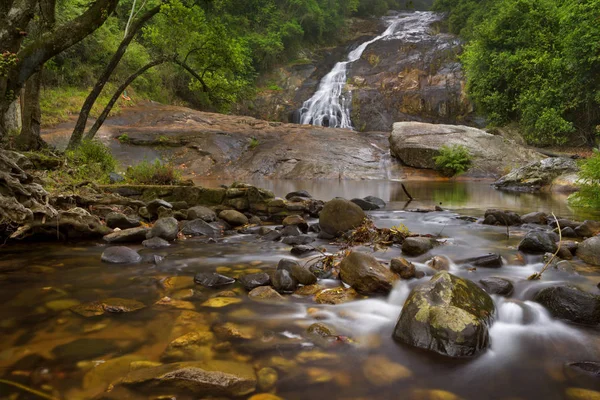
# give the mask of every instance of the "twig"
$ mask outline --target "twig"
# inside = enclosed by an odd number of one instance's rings
[[[401,182],[401,186],[404,192],[411,201],[414,199],[407,190],[404,184],[402,183]]]
[[[38,396],[49,400],[59,400],[59,399],[55,397],[34,389],[26,386],[19,383],[3,379],[0,379],[0,383],[15,387]]]
[[[528,276],[528,280],[539,280],[542,276],[542,275],[548,267],[552,262],[559,252],[561,247],[562,241],[562,234],[560,224],[557,218],[553,212],[552,215],[554,218],[557,224],[559,235],[559,241],[556,252],[554,253],[546,263],[542,269],[539,273],[535,273],[529,277]]]

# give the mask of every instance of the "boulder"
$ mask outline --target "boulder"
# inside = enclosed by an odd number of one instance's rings
[[[398,122],[393,125],[393,131],[389,138],[391,155],[410,167],[436,169],[434,158],[439,154],[439,149],[443,146],[461,145],[466,147],[472,155],[473,161],[472,165],[477,166],[477,174],[486,176],[491,175],[497,175],[505,169],[517,165],[523,165],[535,160],[539,160],[543,158],[539,153],[528,149],[502,137],[490,134],[484,131],[467,126],[434,124],[415,122]]]
[[[102,254],[101,259],[103,262],[115,264],[120,264],[137,263],[141,261],[142,257],[135,251],[127,247],[121,246],[115,246],[107,248]]]
[[[168,247],[170,246],[169,242],[163,239],[158,237],[153,237],[155,238],[148,239],[143,241],[142,244],[145,247],[153,249]]]
[[[177,238],[178,230],[178,222],[175,218],[171,217],[167,217],[165,218],[161,218],[156,221],[154,225],[148,233],[147,238],[150,239],[154,237],[159,237],[169,241],[175,240]]]
[[[495,309],[494,303],[488,294],[472,282],[455,276],[447,272],[442,271],[433,276],[431,280],[414,288],[405,303],[393,333],[393,338],[397,341],[452,357],[470,357],[475,356],[486,350],[490,346],[489,329]]]
[[[295,245],[290,251],[291,254],[296,256],[300,256],[316,251],[314,247],[306,245]]]
[[[282,301],[286,299],[282,296],[270,286],[260,286],[248,292],[248,296],[251,300],[258,301]]]
[[[382,293],[386,294],[390,292],[394,282],[397,278],[391,271],[383,266],[370,254],[359,252],[352,252],[341,261],[340,266],[340,277],[342,281],[350,286],[358,292],[362,294],[373,294]]]
[[[194,282],[201,285],[205,287],[212,288],[224,286],[234,283],[235,279],[216,273],[206,272],[197,273],[194,277]]]
[[[429,238],[425,237],[407,237],[402,244],[402,252],[409,256],[418,256],[424,254],[433,248],[433,240]]]
[[[307,233],[308,231],[308,225],[304,218],[298,215],[292,215],[285,218],[282,223],[284,227],[291,226],[297,226],[303,233]]]
[[[215,212],[209,208],[202,206],[196,206],[188,209],[187,217],[191,220],[200,219],[206,222],[211,222],[215,221],[217,216]]]
[[[319,215],[319,223],[322,230],[328,234],[335,236],[339,236],[349,230],[357,227],[361,225],[367,216],[360,207],[346,199],[336,198],[326,203]]]
[[[243,214],[235,210],[224,210],[219,213],[219,217],[225,221],[229,224],[234,227],[241,226],[248,224],[248,218]]]
[[[285,237],[296,236],[301,235],[301,231],[297,225],[286,225],[280,232],[281,236]]]
[[[155,199],[146,204],[146,208],[151,217],[155,217],[158,215],[158,211],[160,207],[162,207],[166,209],[173,209],[172,204],[164,200],[160,199]]]
[[[315,239],[312,237],[308,235],[299,235],[297,236],[292,236],[284,237],[281,242],[293,246],[298,245],[306,245],[312,243]]]
[[[295,290],[298,285],[298,282],[287,269],[277,269],[273,274],[271,280],[274,288],[280,293],[291,293]]]
[[[145,240],[148,233],[151,229],[144,227],[135,227],[137,228],[132,228],[114,231],[114,232],[104,236],[103,240],[109,243],[125,243],[134,242],[139,243]]]
[[[534,192],[542,190],[549,186],[553,186],[552,190],[561,189],[552,183],[556,180],[559,180],[563,176],[574,173],[579,171],[576,161],[570,158],[560,157],[552,157],[530,162],[519,168],[512,170],[509,174],[505,175],[492,184],[497,189],[513,191]]]
[[[309,269],[302,266],[294,260],[288,259],[281,259],[278,264],[277,269],[284,269],[288,271],[300,284],[305,285],[309,285],[313,284],[317,282],[317,278]]]
[[[449,271],[450,269],[450,264],[451,262],[449,258],[445,256],[441,256],[437,255],[439,256],[435,256],[425,264],[429,266],[429,267],[437,271]]]
[[[139,219],[135,217],[129,217],[121,213],[115,212],[111,212],[105,216],[105,220],[108,227],[113,229],[115,228],[126,229],[138,227],[142,224]]]
[[[469,264],[474,267],[489,268],[498,268],[502,267],[503,263],[502,257],[498,254],[489,254],[487,255],[479,256],[461,260],[456,262],[458,264]]]
[[[523,223],[534,224],[545,225],[547,222],[547,214],[543,212],[532,212],[521,216],[521,219]]]
[[[360,198],[354,198],[349,201],[359,206],[362,210],[366,211],[370,211],[379,209],[380,207],[376,204]]]
[[[373,196],[367,196],[362,199],[370,203],[375,204],[380,208],[385,208],[386,206],[386,202],[380,198]]]
[[[592,265],[596,266],[600,266],[600,236],[594,236],[583,241],[577,248],[576,252],[576,256],[583,260],[585,262]]]
[[[580,237],[588,238],[596,235],[600,233],[600,221],[586,220],[574,229],[576,234]]]
[[[308,199],[313,197],[305,190],[301,190],[297,191],[294,191],[289,193],[284,197],[288,200],[294,197],[299,197]]]
[[[518,246],[519,250],[526,253],[542,254],[547,252],[552,253],[556,252],[557,248],[557,245],[554,240],[552,235],[548,232],[540,231],[529,231],[524,237]]]
[[[401,257],[393,258],[390,263],[390,270],[395,273],[399,274],[402,279],[410,279],[415,277],[416,273],[416,269],[414,264],[405,259]]]
[[[553,317],[570,321],[575,323],[589,325],[596,325],[600,323],[600,296],[580,290],[579,288],[567,286],[551,286],[541,290],[535,295],[534,300],[544,306],[550,313]]]
[[[509,296],[513,293],[514,287],[511,281],[504,278],[498,277],[491,277],[487,278],[482,278],[479,282],[487,293],[492,294],[497,294],[503,296]]]
[[[211,225],[200,218],[194,219],[194,220],[183,222],[181,231],[184,235],[201,236],[205,236],[213,238],[221,237],[221,230],[218,228]]]
[[[522,224],[522,221],[519,215],[513,212],[509,211],[493,209],[486,210],[482,224],[490,225],[507,226],[517,226]]]
[[[266,286],[270,285],[271,281],[270,277],[267,273],[261,272],[259,273],[248,274],[242,275],[239,279],[240,283],[242,284],[247,291],[251,291],[256,288],[262,286]]]

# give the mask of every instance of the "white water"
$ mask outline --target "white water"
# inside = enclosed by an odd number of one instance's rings
[[[350,116],[350,106],[352,95],[350,91],[344,91],[347,79],[348,66],[360,58],[368,46],[380,40],[393,39],[408,42],[419,42],[429,35],[429,27],[431,23],[442,18],[438,14],[430,12],[414,12],[410,13],[400,13],[385,20],[389,23],[388,28],[380,35],[363,43],[349,53],[346,61],[338,62],[330,72],[322,79],[316,92],[309,100],[305,101],[300,111],[300,124],[307,124],[340,128],[352,129],[352,124]]]

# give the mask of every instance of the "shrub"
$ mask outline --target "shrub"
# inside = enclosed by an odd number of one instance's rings
[[[254,149],[260,144],[259,140],[255,137],[251,137],[250,141],[249,142],[249,147],[252,151]]]
[[[168,163],[164,164],[157,160],[152,163],[146,160],[139,164],[128,168],[126,172],[126,178],[130,183],[148,185],[177,185],[181,180],[181,173],[172,164]]]
[[[106,183],[109,173],[114,171],[117,165],[116,161],[112,155],[109,148],[100,142],[95,140],[83,140],[80,146],[74,150],[70,150],[65,153],[69,166],[73,168],[72,178],[76,180],[91,180],[100,183]]]
[[[595,148],[592,156],[580,162],[580,169],[579,176],[583,182],[579,191],[569,197],[569,201],[573,206],[588,207],[592,207],[596,208],[600,207],[600,151]]]
[[[444,175],[451,176],[457,175],[463,173],[468,170],[471,165],[472,159],[470,152],[464,145],[457,145],[447,146],[445,145],[440,148],[438,157],[437,155],[434,159],[436,166]]]
[[[128,135],[129,134],[124,133],[117,137],[117,140],[122,143],[130,143],[131,139]]]

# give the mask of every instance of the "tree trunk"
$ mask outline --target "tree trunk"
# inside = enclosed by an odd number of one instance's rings
[[[87,97],[80,111],[78,119],[67,147],[72,149],[77,147],[81,142],[90,112],[94,104],[117,66],[124,55],[128,46],[131,42],[136,34],[144,24],[160,11],[161,7],[160,5],[149,10],[135,23],[131,26],[129,31],[123,39],[115,53],[96,82],[92,90]]]
[[[123,84],[119,86],[106,106],[91,128],[87,133],[85,137],[86,140],[92,140],[97,132],[100,128],[104,122],[110,112],[112,108],[123,92],[136,78],[145,72],[149,69],[160,64],[165,63],[168,59],[161,59],[150,62],[138,70],[133,74],[127,78],[127,79]]]
[[[41,71],[30,77],[25,86],[24,97],[24,106],[22,110],[22,127],[21,132],[16,141],[17,148],[21,150],[39,150],[47,145],[41,138],[40,134],[41,118],[40,97],[41,79],[42,75]]]

